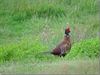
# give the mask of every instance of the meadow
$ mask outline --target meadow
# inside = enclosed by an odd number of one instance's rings
[[[86,74],[99,74],[99,49],[100,51],[99,38],[99,0],[0,0],[0,74],[4,73],[5,74],[10,73],[14,74],[19,73],[23,73],[30,74],[28,73],[35,74]],[[71,32],[71,37],[72,47],[70,53],[63,58],[64,57],[59,57],[51,55],[41,54],[41,52],[50,51],[62,40],[64,35],[64,31],[67,25],[68,22],[70,24]]]

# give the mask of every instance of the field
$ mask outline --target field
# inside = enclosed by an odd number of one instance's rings
[[[27,74],[86,74],[99,74],[99,49],[100,51],[99,38],[99,0],[0,0],[0,51],[0,73],[3,74],[9,74],[7,73],[18,74],[22,73]],[[70,24],[71,32],[71,37],[72,47],[70,53],[63,58],[64,57],[59,57],[48,54],[43,54],[42,52],[48,51],[52,51],[53,48],[63,39],[64,33],[65,28],[68,23]]]

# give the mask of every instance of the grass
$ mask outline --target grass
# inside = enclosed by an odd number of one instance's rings
[[[52,61],[59,60],[59,58],[55,58],[54,56],[49,54],[49,55],[43,53],[41,52],[50,51],[52,50],[49,50],[48,46],[44,46],[41,42],[40,43],[37,37],[37,40],[33,42],[29,43],[31,41],[26,40],[26,39],[18,43],[5,46],[0,47],[0,53],[1,51],[0,56],[0,62],[5,63],[3,62],[10,61],[18,61],[28,58],[26,59],[34,58],[34,60],[38,62],[44,61],[48,62],[46,61]],[[73,44],[73,45],[70,52],[65,58],[72,60],[70,59],[85,58],[87,59],[88,58],[94,59],[92,58],[99,58],[99,39],[97,38],[95,39],[91,39],[82,41],[78,43]]]
[[[72,59],[81,58],[92,58],[92,59],[96,57],[99,58],[99,39],[88,39],[90,40],[85,40],[78,43],[75,43],[72,48],[70,52],[67,56],[68,59]]]
[[[69,72],[64,71],[65,74],[69,73],[73,73],[77,72],[81,73],[97,73],[99,69],[94,69],[88,71],[88,72],[84,72],[87,70],[88,66],[83,68],[80,72],[77,70],[81,67],[78,66],[88,65],[87,64],[88,63],[92,63],[96,58],[98,61],[99,55],[99,37],[98,39],[99,33],[99,5],[98,7],[99,0],[44,0],[42,3],[42,0],[0,0],[0,8],[1,6],[0,13],[0,63],[1,69],[0,67],[0,72],[4,73],[11,72],[12,68],[17,72],[15,73],[21,73],[25,71],[29,73],[46,73],[50,71],[50,72],[54,73],[56,69],[54,66],[58,66],[62,68],[64,68],[58,63],[64,64],[69,66],[68,71]],[[70,24],[71,31],[71,35],[72,47],[70,53],[64,58],[59,58],[52,55],[46,55],[40,54],[41,52],[50,51],[56,46],[63,37],[64,35],[64,30],[66,27],[67,22],[68,23]],[[89,68],[93,67],[97,67],[96,62],[92,65],[90,64]],[[33,61],[36,65],[35,68],[30,68]],[[5,67],[8,63],[11,67],[11,69]],[[60,73],[64,72],[60,69],[57,69],[57,73],[59,71]],[[73,62],[77,63],[79,58],[79,64],[81,65],[76,64],[75,63],[75,66]],[[44,69],[42,70],[40,69],[41,65],[43,65]],[[87,61],[87,59],[94,60],[92,61]],[[50,62],[54,63],[49,66]],[[18,62],[20,64],[13,65]],[[42,64],[45,63],[48,62],[47,65]],[[83,59],[82,64],[80,59]],[[85,62],[84,64],[85,58],[87,63],[86,63]],[[28,65],[25,64],[24,62],[28,63]],[[52,67],[49,70],[48,67]],[[24,65],[26,65],[25,68],[24,70]],[[51,70],[54,68],[54,71]],[[70,64],[67,62],[68,60]],[[22,65],[22,67],[19,66]],[[94,70],[91,72],[90,71]]]
[[[70,75],[77,74],[82,74],[86,75],[90,74],[99,75],[99,68],[100,70],[99,66],[99,62],[98,59],[90,60],[78,59],[80,60],[73,60],[67,61],[63,59],[62,58],[62,62],[61,60],[56,62],[52,62],[38,63],[38,64],[34,62],[27,63],[21,64],[23,63],[8,63],[5,65],[0,66],[0,72],[3,74],[72,74]]]

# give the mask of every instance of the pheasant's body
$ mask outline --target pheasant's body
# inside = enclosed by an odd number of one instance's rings
[[[60,44],[55,47],[57,48],[54,48],[52,52],[51,53],[51,54],[61,56],[65,56],[67,52],[68,53],[70,51],[71,47],[70,34],[69,36],[70,30],[70,28],[68,26],[65,30],[65,35],[63,39],[63,42],[62,40]]]
[[[70,36],[69,35],[65,35],[67,36],[64,36],[64,38],[62,42],[57,46],[56,45],[56,49],[55,47],[51,53],[54,55],[63,56],[65,56],[67,51],[68,52],[69,52],[71,48]]]

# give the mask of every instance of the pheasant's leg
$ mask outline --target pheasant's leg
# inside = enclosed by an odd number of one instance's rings
[[[65,53],[61,55],[63,56],[64,58],[66,54],[67,53]]]

